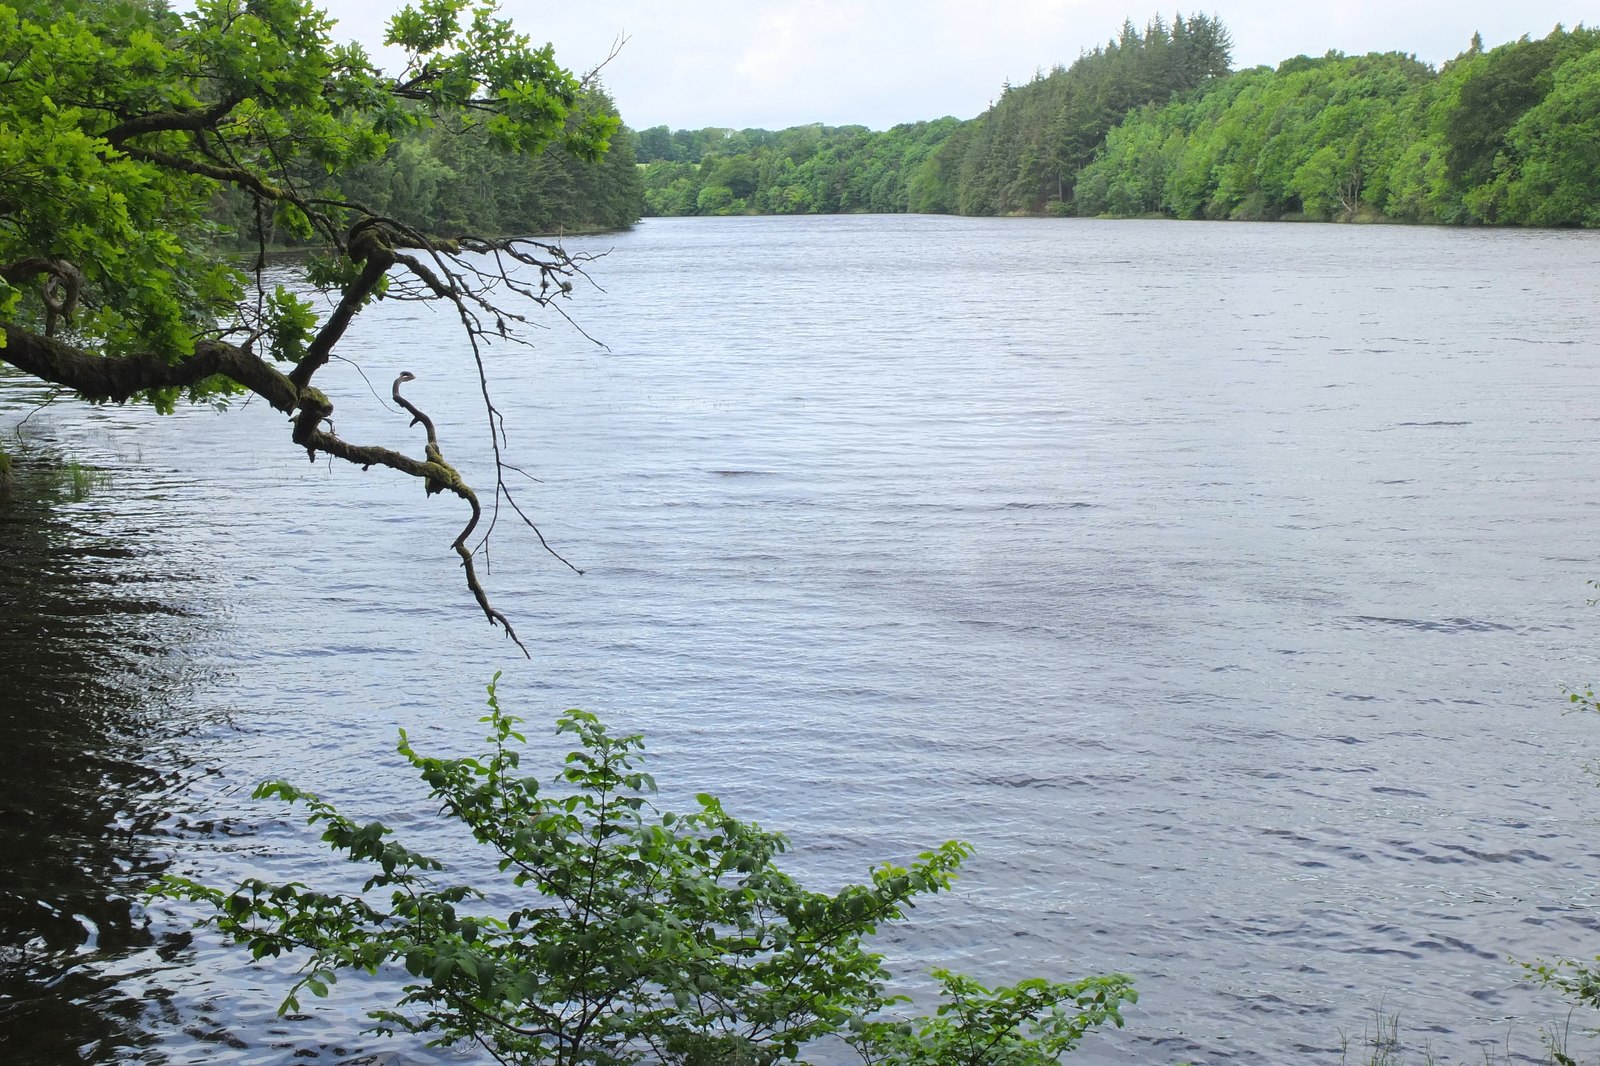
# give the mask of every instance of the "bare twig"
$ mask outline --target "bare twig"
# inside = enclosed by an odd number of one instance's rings
[[[532,655],[517,635],[511,623],[504,614],[492,606],[477,575],[471,550],[466,545],[480,521],[482,510],[475,493],[443,458],[434,424],[428,416],[401,395],[401,385],[416,378],[409,372],[402,372],[393,383],[392,396],[396,404],[412,415],[412,425],[420,424],[424,427],[427,441],[425,447],[429,465],[439,469],[425,477],[425,489],[430,494],[448,489],[467,502],[471,509],[471,517],[452,543],[452,548],[461,558],[468,586],[479,605],[492,624],[499,624],[529,659]]]
[[[600,72],[619,55],[630,39],[626,33],[619,33],[614,39],[605,58],[585,73],[581,79],[581,86],[586,90],[593,87],[598,81]]]

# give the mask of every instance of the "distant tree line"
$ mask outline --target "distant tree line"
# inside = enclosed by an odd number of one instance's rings
[[[1075,189],[1076,208],[1084,214],[1160,214],[1183,218],[1273,219],[1296,215],[1320,220],[1372,216],[1435,223],[1501,223],[1552,226],[1600,226],[1600,31],[1580,27],[1484,50],[1481,39],[1438,71],[1396,53],[1348,57],[1335,52],[1235,74],[1201,96],[1138,109],[1111,131],[1098,158],[1080,173]]]
[[[1075,173],[1090,160],[1112,126],[1136,106],[1168,99],[1228,74],[1231,49],[1229,33],[1219,20],[1202,15],[1150,20],[1143,32],[1127,21],[1116,38],[1022,86],[1005,86],[999,99],[981,116],[965,123],[952,118],[898,126],[878,134],[861,127],[799,127],[779,132],[716,129],[671,132],[662,126],[639,133],[636,153],[645,168],[647,214],[812,213],[867,211],[996,214],[1057,210],[1069,199]]]
[[[978,215],[1070,210],[1075,175],[1093,159],[1109,132],[1130,110],[1152,102],[1163,102],[1227,76],[1231,58],[1231,37],[1220,21],[1202,16],[1176,17],[1170,26],[1157,15],[1141,34],[1132,22],[1125,22],[1116,39],[1023,86],[1005,86],[1000,97],[982,116],[956,130],[921,181],[924,209]]]
[[[1204,15],[1156,17],[1141,30],[1128,20],[1112,40],[1021,85],[1007,84],[986,112],[968,122],[949,117],[873,132],[863,126],[623,131],[602,164],[586,164],[560,151],[513,157],[494,151],[480,129],[437,125],[407,132],[381,160],[336,176],[343,196],[426,232],[548,233],[625,227],[641,216],[882,212],[1103,215],[1254,219],[1353,219],[1379,217],[1422,222],[1600,226],[1600,31],[1579,27],[1486,50],[1476,34],[1469,49],[1437,71],[1400,52],[1292,58],[1273,68],[1230,72],[1232,36],[1220,20]],[[248,198],[234,191],[219,197],[214,216],[239,243],[295,244],[300,238],[292,218],[258,218]],[[617,114],[612,99],[595,89],[586,106]]]
[[[1006,85],[989,110],[967,122],[948,118],[872,132],[862,127],[675,131],[659,126],[636,135],[636,153],[644,172],[646,215],[924,211],[966,214],[1162,215],[1181,218],[1340,219],[1383,217],[1422,222],[1600,226],[1600,31],[1578,27],[1485,50],[1481,38],[1439,71],[1400,53],[1292,58],[1273,68],[1230,72],[1232,38],[1220,20],[1203,16],[1155,17],[1141,30],[1127,21],[1115,39],[1021,86]]]
[[[930,211],[913,193],[908,181],[923,171],[932,154],[961,124],[954,117],[902,126],[878,134],[860,126],[832,127],[810,125],[780,131],[707,129],[680,136],[658,128],[640,133],[638,151],[644,166],[646,214],[654,215],[693,215],[760,213],[781,214]],[[671,158],[652,154],[666,142]]]
[[[529,235],[625,228],[639,219],[644,206],[643,177],[634,157],[635,138],[625,129],[612,137],[610,150],[599,163],[588,163],[556,147],[534,154],[510,154],[494,147],[484,127],[442,121],[402,132],[381,159],[336,173],[334,180],[342,197],[428,234],[445,235],[468,232],[504,235]],[[213,214],[229,240],[252,247],[263,232],[269,245],[295,245],[307,238],[291,215],[258,216],[253,199],[231,187],[218,194]],[[602,90],[590,90],[582,108],[569,119],[575,123],[594,110],[617,115],[615,104]]]

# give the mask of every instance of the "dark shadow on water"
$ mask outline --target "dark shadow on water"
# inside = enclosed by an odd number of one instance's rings
[[[43,447],[5,443],[17,463],[15,486],[0,511],[0,865],[0,1063],[34,1064],[126,1061],[147,1041],[137,1021],[152,1005],[120,989],[140,955],[148,967],[155,956],[138,900],[142,889],[162,871],[164,851],[154,848],[166,812],[164,800],[193,775],[178,747],[198,680],[183,651],[205,622],[168,600],[162,557],[117,532],[115,489]],[[81,506],[97,490],[106,494],[96,509]]]

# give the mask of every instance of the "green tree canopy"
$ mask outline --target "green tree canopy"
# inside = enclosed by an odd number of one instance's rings
[[[1008,84],[986,112],[965,123],[949,118],[872,132],[859,127],[802,126],[774,133],[761,130],[648,130],[636,138],[647,214],[898,212],[1004,214],[1163,215],[1185,218],[1358,220],[1382,217],[1432,223],[1600,226],[1600,166],[1596,166],[1596,60],[1600,31],[1580,26],[1487,49],[1478,35],[1463,54],[1437,70],[1404,53],[1297,55],[1276,66],[1229,73],[1230,33],[1216,17],[1156,15],[1141,29],[1130,19],[1104,44],[1023,84]]]
[[[1179,217],[1274,219],[1287,216],[1320,219],[1381,216],[1425,222],[1600,226],[1600,151],[1595,115],[1600,96],[1600,33],[1580,27],[1483,51],[1481,40],[1438,72],[1399,52],[1293,58],[1272,69],[1261,67],[1215,81],[1198,93],[1136,110],[1110,131],[1100,154],[1078,176],[1076,204],[1079,213],[1135,214],[1161,212]]]
[[[1129,20],[1108,43],[1021,86],[1006,85],[1000,98],[982,115],[965,123],[949,117],[873,132],[859,126],[802,126],[778,132],[713,128],[670,133],[662,126],[639,134],[636,149],[639,161],[645,163],[646,209],[648,214],[914,212],[989,214],[1074,211],[1073,189],[1080,171],[1096,156],[1111,129],[1132,109],[1220,82],[1228,72],[1231,38],[1221,21],[1204,15],[1176,16],[1170,24],[1158,14],[1141,31]]]
[[[473,131],[499,152],[527,155],[554,144],[587,161],[602,156],[619,121],[608,107],[584,107],[581,81],[485,5],[459,0],[424,0],[393,15],[386,39],[406,57],[398,74],[383,74],[358,46],[333,43],[328,16],[304,0],[201,0],[189,15],[149,2],[0,0],[0,50],[7,73],[0,118],[0,360],[95,402],[147,401],[166,411],[182,397],[219,403],[248,391],[290,417],[292,439],[309,453],[393,469],[462,498],[472,514],[456,542],[471,590],[490,621],[512,630],[478,583],[468,542],[481,514],[477,494],[444,458],[430,421],[393,392],[428,434],[423,457],[345,440],[332,429],[333,402],[314,383],[361,309],[390,292],[446,301],[458,311],[473,352],[523,317],[492,294],[510,292],[541,306],[568,294],[576,264],[557,247],[528,240],[427,232],[351,200],[339,191],[339,175],[381,158],[401,133],[434,127]],[[221,191],[244,196],[262,234],[275,227],[314,243],[321,254],[304,267],[304,285],[248,294],[255,281],[221,254],[211,207]],[[416,173],[405,195],[424,198],[451,174],[438,167]],[[310,286],[329,294],[333,310],[319,316],[303,293]]]
[[[1566,62],[1555,73],[1552,90],[1539,104],[1524,114],[1508,133],[1507,142],[1514,165],[1502,158],[1502,174],[1508,178],[1507,211],[1511,217],[1536,225],[1580,225],[1600,228],[1600,48]]]

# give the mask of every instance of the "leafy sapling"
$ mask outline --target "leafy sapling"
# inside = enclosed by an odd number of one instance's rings
[[[799,1061],[822,1037],[842,1038],[870,1066],[1032,1066],[1055,1061],[1095,1025],[1122,1024],[1120,1006],[1137,1000],[1130,979],[1119,974],[1063,984],[1037,979],[991,990],[971,978],[938,970],[945,1000],[932,1017],[905,1020],[891,1013],[905,1001],[884,992],[890,973],[866,941],[884,924],[902,919],[918,897],[949,889],[971,847],[955,840],[923,853],[907,867],[885,864],[833,894],[808,890],[776,865],[787,838],[731,816],[714,796],[701,794],[688,814],[659,810],[640,735],[614,735],[591,713],[567,711],[556,726],[578,742],[549,788],[521,772],[521,720],[504,712],[490,683],[488,752],[476,758],[439,758],[418,753],[402,730],[398,749],[426,783],[443,817],[462,823],[491,854],[503,879],[493,898],[517,901],[506,914],[488,914],[487,895],[473,886],[447,883],[443,862],[405,847],[380,823],[359,824],[327,802],[284,781],[262,785],[255,795],[304,805],[332,849],[373,869],[360,894],[328,894],[301,885],[249,880],[230,891],[169,877],[160,891],[211,905],[210,922],[256,957],[303,956],[306,961],[281,1010],[299,1011],[301,992],[324,997],[343,972],[402,968],[409,978],[395,1006],[372,1014],[374,1032],[419,1034],[434,1044],[476,1043],[500,1063],[539,1066],[655,1062],[697,1066],[748,1066]]]

